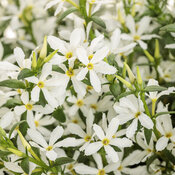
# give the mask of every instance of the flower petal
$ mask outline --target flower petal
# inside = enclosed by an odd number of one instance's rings
[[[90,143],[85,149],[85,155],[88,155],[86,156],[91,155],[95,153],[103,146],[102,143],[103,142],[97,142],[93,143]]]
[[[112,161],[113,162],[118,162],[119,159],[118,154],[111,146],[108,145],[104,147],[106,152],[108,156]]]
[[[96,73],[94,72],[96,71],[91,70],[90,73],[90,80],[91,84],[96,92],[100,92],[101,90],[101,83]]]
[[[163,151],[161,150],[165,149],[166,145],[167,147],[168,141],[169,139],[163,136],[164,137],[159,138],[159,139],[156,144],[156,150],[159,151]]]

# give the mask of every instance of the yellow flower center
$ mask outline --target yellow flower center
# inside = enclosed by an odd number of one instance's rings
[[[17,91],[19,94],[23,94],[22,93],[20,89],[17,89]]]
[[[92,63],[88,63],[87,66],[88,70],[92,70],[93,68],[94,67]]]
[[[123,168],[121,164],[117,169],[117,170],[121,171]]]
[[[76,105],[77,103],[77,106],[81,107],[84,103],[82,100],[77,100]]]
[[[165,137],[169,138],[172,137],[173,134],[170,132],[168,133],[166,133]]]
[[[135,34],[134,39],[135,41],[140,40],[140,36],[136,35]]]
[[[88,56],[88,60],[91,60],[92,59],[94,55],[92,54]]]
[[[68,166],[67,164],[67,169],[70,170],[74,169],[73,168],[73,164],[69,164]]]
[[[88,142],[91,140],[91,136],[88,135],[84,137],[84,139],[87,143]]]
[[[43,88],[44,86],[44,82],[40,81],[39,81],[37,85],[39,88]]]
[[[78,123],[78,120],[77,119],[73,119],[72,122],[76,124]]]
[[[86,89],[88,90],[86,91],[92,90],[94,88],[91,86],[87,85]]]
[[[72,68],[68,68],[70,69],[66,71],[66,74],[69,78],[70,77],[74,76],[74,72]]]
[[[48,151],[52,150],[53,148],[53,146],[49,146],[45,149]]]
[[[104,146],[108,145],[110,141],[108,140],[110,139],[104,138],[102,141],[102,142]]]
[[[25,108],[28,110],[32,110],[33,106],[33,105],[29,103],[25,105]]]
[[[73,53],[72,52],[68,52],[67,54],[66,52],[66,58],[69,59],[73,56]]]
[[[164,77],[166,78],[170,78],[170,75],[169,74],[165,74]]]
[[[152,150],[148,148],[146,151],[149,153],[153,152],[152,151]]]
[[[97,109],[97,105],[95,104],[91,104],[91,106],[90,107],[95,110]]]
[[[135,118],[138,118],[141,113],[139,112],[138,111],[135,115]]]
[[[35,120],[34,122],[36,127],[40,126],[39,125],[39,122]]]
[[[98,175],[105,175],[105,171],[106,170],[102,169],[98,171]]]

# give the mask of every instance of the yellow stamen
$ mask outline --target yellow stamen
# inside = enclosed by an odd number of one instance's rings
[[[53,148],[53,146],[49,146],[45,149],[48,151],[52,150]]]
[[[92,54],[88,56],[88,60],[91,60],[92,59],[94,55]]]
[[[105,171],[106,170],[102,169],[98,171],[98,175],[105,175]]]
[[[91,140],[91,136],[88,135],[84,137],[84,139],[87,143],[88,142]]]
[[[104,146],[108,145],[110,141],[108,140],[110,139],[104,138],[102,141],[102,142]]]
[[[95,110],[97,109],[97,105],[95,104],[91,104],[91,106],[90,107]]]
[[[77,103],[77,106],[81,107],[84,103],[82,100],[77,100],[76,105]]]
[[[68,52],[67,54],[66,52],[66,58],[69,59],[73,56],[73,53],[72,52]]]
[[[40,126],[39,125],[39,122],[35,120],[34,122],[36,127]]]
[[[70,77],[74,76],[74,72],[72,68],[68,68],[70,69],[66,71],[66,74],[69,78]]]
[[[29,103],[25,105],[25,108],[28,110],[32,110],[33,106],[33,105]]]
[[[37,85],[39,88],[43,88],[44,86],[44,82],[40,81],[39,81]]]
[[[88,70],[92,70],[93,68],[94,67],[92,63],[88,63],[87,66]]]
[[[172,137],[173,134],[170,132],[168,133],[166,133],[165,137],[169,138]]]
[[[135,34],[134,39],[135,41],[140,40],[140,36],[136,35]]]
[[[139,112],[138,111],[135,115],[135,118],[138,118],[141,113]]]

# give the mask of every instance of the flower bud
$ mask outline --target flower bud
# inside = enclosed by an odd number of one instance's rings
[[[43,45],[41,50],[40,53],[39,57],[42,59],[44,59],[47,55],[47,36],[45,36],[44,39]]]
[[[142,86],[142,80],[139,68],[137,65],[137,81],[140,86]]]
[[[16,149],[10,148],[8,148],[9,151],[20,157],[24,157],[26,155],[24,153]]]
[[[154,57],[157,59],[161,58],[160,57],[160,55],[159,42],[157,38],[155,41],[155,48]]]
[[[115,75],[117,79],[118,79],[127,87],[131,90],[135,90],[134,89],[131,84],[132,83],[130,83],[121,77],[117,75]]]
[[[54,51],[45,58],[44,61],[45,63],[51,60],[53,57],[58,51],[58,49]]]
[[[35,52],[33,52],[32,63],[32,67],[34,70],[37,66],[36,56]]]
[[[124,66],[125,66],[129,76],[130,82],[133,84],[135,80],[135,77],[132,71],[129,66],[125,63],[124,62]]]
[[[152,55],[146,50],[144,50],[145,55],[146,55],[150,62],[154,62],[154,59]]]

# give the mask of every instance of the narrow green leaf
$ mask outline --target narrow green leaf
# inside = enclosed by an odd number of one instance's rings
[[[106,29],[106,25],[102,19],[96,16],[92,16],[91,19],[91,20],[103,28]]]
[[[18,78],[18,80],[26,78],[34,75],[35,73],[29,69],[27,68],[23,68],[25,69],[22,69],[17,78]]]
[[[56,166],[65,164],[70,163],[74,161],[74,159],[67,157],[59,157],[61,158],[57,158],[54,163],[53,166]]]
[[[71,8],[70,8],[61,14],[58,18],[58,22],[60,22],[67,16],[73,12],[78,11],[78,9],[74,7],[73,7]]]
[[[24,159],[21,161],[21,167],[24,171],[25,173],[29,174],[29,161],[28,157]]]
[[[62,107],[58,107],[53,113],[52,116],[57,120],[60,122],[65,122],[66,120],[65,114],[64,113]]]
[[[25,84],[21,81],[14,79],[8,79],[10,80],[5,80],[0,82],[0,86],[11,88],[21,89],[25,89]]]
[[[150,129],[144,128],[144,133],[147,144],[149,145],[152,135],[152,129]]]
[[[171,114],[175,114],[175,111],[168,111],[166,112],[160,112],[155,115],[155,117],[159,116],[160,115]]]
[[[63,69],[56,65],[52,65],[52,71],[56,71],[57,72],[65,74],[63,73],[65,73]]]
[[[161,31],[174,32],[175,32],[175,24],[171,24],[167,25],[163,27],[160,28]]]
[[[80,12],[86,21],[87,23],[88,19],[86,8],[86,0],[80,0],[79,3],[80,8]]]
[[[147,86],[144,90],[144,91],[149,92],[162,91],[167,90],[167,88],[165,87],[154,85],[150,85],[152,86]]]
[[[6,107],[10,108],[14,108],[15,106],[20,105],[22,104],[20,100],[18,99],[17,99],[13,98],[15,99],[10,99],[3,105]]]

